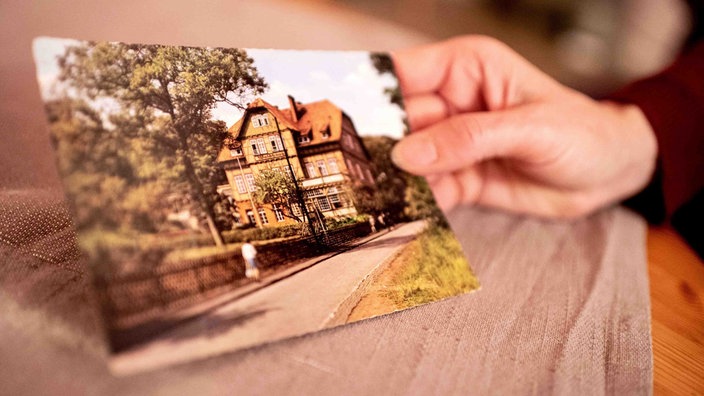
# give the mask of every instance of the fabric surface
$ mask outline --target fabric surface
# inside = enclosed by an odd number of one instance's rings
[[[453,211],[449,217],[483,286],[480,291],[397,313],[297,338],[128,377],[113,377],[107,369],[107,354],[87,276],[78,259],[69,267],[61,259],[71,257],[73,249],[55,243],[55,236],[67,232],[64,220],[55,222],[24,242],[6,243],[14,236],[13,224],[24,224],[47,214],[46,207],[61,208],[50,200],[50,192],[3,192],[0,199],[0,231],[4,238],[0,245],[0,357],[0,381],[6,394],[384,394],[650,394],[652,374],[648,286],[645,261],[643,220],[621,208],[612,209],[573,223],[550,222],[467,208]],[[50,261],[32,252],[55,251],[60,245],[65,249]],[[54,209],[56,220],[64,216]]]
[[[205,360],[125,378],[114,378],[106,368],[107,350],[86,272],[72,243],[65,212],[56,193],[25,189],[58,185],[31,56],[31,39],[41,35],[99,40],[205,46],[384,50],[426,43],[429,39],[390,24],[327,7],[277,1],[202,3],[174,0],[166,7],[161,1],[119,2],[103,0],[79,0],[68,2],[33,2],[10,0],[0,2],[0,164],[0,389],[0,394],[331,394],[534,394],[555,393],[580,394],[651,393],[652,367],[643,221],[622,209],[606,211],[575,223],[553,223],[466,208],[449,216],[483,285],[478,292],[347,326]],[[275,28],[262,29],[262,25],[276,20]]]

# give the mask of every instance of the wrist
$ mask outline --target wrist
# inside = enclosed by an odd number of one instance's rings
[[[599,103],[614,116],[613,131],[620,139],[619,155],[624,166],[622,177],[624,184],[623,199],[642,191],[651,181],[655,173],[658,156],[658,142],[652,126],[639,106],[628,103],[621,103],[604,100]]]

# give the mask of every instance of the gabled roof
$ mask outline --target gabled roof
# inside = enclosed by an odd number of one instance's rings
[[[294,117],[293,108],[280,109],[259,98],[249,104],[242,118],[227,129],[230,135],[236,139],[240,134],[245,121],[253,110],[263,108],[273,115],[277,119],[281,129],[288,129],[310,137],[311,142],[306,144],[306,147],[340,140],[342,132],[343,111],[327,99],[306,104],[295,104],[298,111],[298,117]],[[228,148],[225,146],[218,157],[219,162],[231,159]],[[323,137],[324,132],[329,132],[330,136],[326,138]]]

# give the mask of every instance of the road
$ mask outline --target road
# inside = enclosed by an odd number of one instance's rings
[[[161,335],[157,339],[118,354],[111,360],[111,367],[116,373],[127,374],[216,355],[238,349],[312,332],[339,322],[341,318],[335,316],[342,303],[349,302],[366,277],[387,263],[425,227],[425,221],[415,221],[401,226],[390,232],[345,252],[336,255],[312,267],[222,306]],[[346,315],[343,308],[340,316]]]

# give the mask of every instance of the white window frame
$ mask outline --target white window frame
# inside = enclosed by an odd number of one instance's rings
[[[269,223],[266,212],[264,208],[260,208],[258,211],[258,212],[262,225],[268,224]]]
[[[318,172],[321,176],[328,176],[329,174],[324,160],[318,160],[316,163],[316,165]]]
[[[238,148],[234,148],[230,149],[230,153],[231,157],[235,157],[243,155],[242,154],[242,148],[240,147],[236,147]]]
[[[263,138],[258,138],[257,140],[256,138],[257,147],[258,145],[259,155],[260,155],[268,153],[266,144]]]
[[[241,175],[237,175],[232,179],[234,179],[237,189],[240,194],[246,193],[247,191],[245,183],[243,178]]]
[[[310,179],[317,177],[315,170],[315,164],[314,164],[311,162],[305,162],[306,170],[308,174],[308,178],[312,178]]]
[[[316,198],[318,206],[321,211],[329,211],[333,209],[332,206],[329,201],[327,196],[321,196]]]
[[[278,222],[282,222],[285,221],[285,217],[281,208],[278,207],[278,205],[273,205],[273,210],[276,218]]]
[[[267,116],[265,115],[267,114],[260,114],[258,115],[252,116],[251,121],[252,119],[252,125],[256,128],[269,125],[269,121]]]
[[[247,173],[243,176],[245,176],[245,181],[247,185],[249,192],[253,192],[256,190],[256,186],[254,176],[252,173]]]
[[[328,160],[328,168],[330,172],[330,174],[336,174],[340,173],[339,168],[337,164],[337,160],[335,158],[331,158],[329,159]]]
[[[298,139],[298,143],[303,144],[310,143],[311,140],[309,136],[307,135],[299,135]]]
[[[283,151],[283,144],[279,136],[273,135],[269,137],[269,141],[271,145],[272,151],[273,152]]]
[[[253,210],[249,209],[245,211],[248,219],[251,224],[256,224],[256,219]]]

